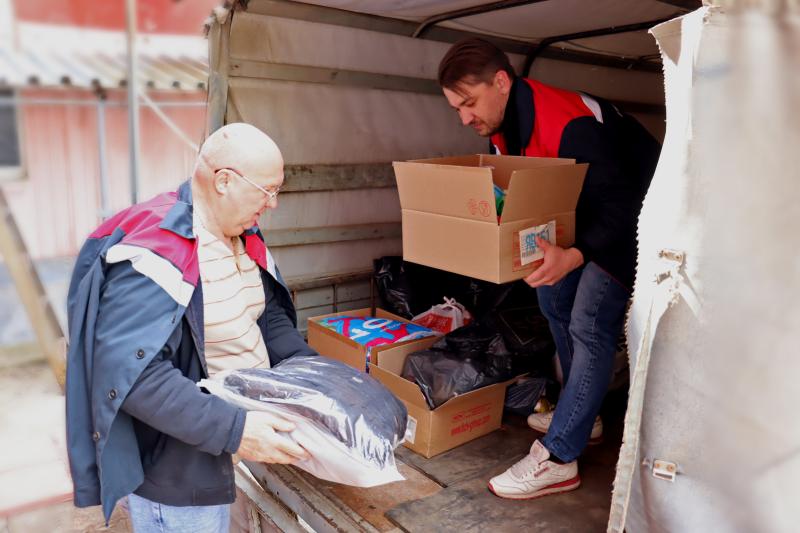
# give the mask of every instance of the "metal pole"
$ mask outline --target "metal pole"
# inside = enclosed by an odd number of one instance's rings
[[[106,143],[105,110],[106,105],[105,96],[99,96],[96,106],[97,118],[98,146],[99,166],[100,209],[99,218],[103,221],[109,214],[108,190],[109,188],[108,181],[107,152]]]
[[[136,51],[137,18],[136,13],[136,0],[126,0],[127,42],[128,75],[127,84],[129,120],[130,172],[131,200],[133,204],[138,203],[139,189],[139,182],[138,167],[140,151],[139,146],[139,100],[137,96],[138,85]]]
[[[422,21],[412,34],[411,38],[419,38],[428,28],[441,22],[495,11],[515,7],[542,2],[547,0],[501,0],[494,2],[450,11],[431,16]]]
[[[153,101],[142,91],[141,97],[144,102],[157,116],[164,124],[195,152],[199,152],[199,146],[188,137],[173,120],[170,119],[160,108],[158,104]]]
[[[638,23],[598,29],[568,34],[553,36],[543,39],[533,48],[526,55],[525,62],[520,74],[523,76],[529,76],[533,63],[540,54],[548,47],[558,42],[583,39],[587,38],[611,35],[636,31],[647,30],[658,24],[671,20],[674,16]],[[675,17],[681,14],[676,13]],[[636,63],[633,60],[631,64]]]

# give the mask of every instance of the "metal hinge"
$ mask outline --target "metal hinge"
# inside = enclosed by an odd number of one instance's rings
[[[657,478],[671,482],[674,482],[677,474],[677,465],[671,462],[660,460],[654,460],[652,471],[652,475]]]

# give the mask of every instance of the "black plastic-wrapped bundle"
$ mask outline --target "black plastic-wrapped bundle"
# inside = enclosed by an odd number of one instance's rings
[[[212,379],[201,381],[199,385],[231,402],[250,410],[264,410],[277,413],[296,423],[297,429],[288,435],[308,451],[312,458],[295,464],[324,479],[359,486],[371,486],[404,478],[396,470],[394,450],[404,437],[407,419],[406,407],[393,394],[375,379],[340,362],[321,356],[298,356],[286,360],[270,369],[246,369],[221,372]]]
[[[402,377],[417,384],[420,388],[430,408],[434,409],[454,397],[482,387],[510,379],[514,376],[513,354],[508,350],[501,335],[495,330],[483,323],[474,323],[453,331],[438,341],[429,349],[413,353],[407,356],[402,373]]]

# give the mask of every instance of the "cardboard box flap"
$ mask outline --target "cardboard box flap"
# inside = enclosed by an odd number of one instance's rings
[[[376,379],[387,387],[396,395],[416,406],[429,411],[428,405],[418,385],[378,366],[370,363],[370,375]]]
[[[410,160],[409,162],[416,163],[425,163],[462,166],[477,167],[482,166],[481,161],[482,155],[478,154],[472,154],[468,155],[464,155],[446,157],[430,158]]]
[[[493,179],[496,184],[504,189],[508,189],[512,174],[516,170],[541,168],[547,166],[574,165],[575,159],[516,156],[506,156],[481,154],[478,166],[489,167],[493,169]]]
[[[588,165],[588,163],[578,164],[556,165],[531,169],[517,170],[512,173],[510,186],[506,197],[501,222],[510,222],[530,218],[532,214],[556,213],[574,211],[576,206]]]
[[[435,160],[437,164],[416,162],[393,162],[397,182],[400,201],[402,209],[426,212],[498,224],[497,219],[491,169],[483,167],[440,164],[441,160]],[[464,160],[479,162],[479,157],[475,156]]]

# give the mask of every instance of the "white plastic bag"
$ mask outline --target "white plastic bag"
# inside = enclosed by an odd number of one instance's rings
[[[309,452],[310,458],[292,464],[321,479],[361,487],[370,487],[404,479],[397,469],[393,452],[405,433],[407,413],[404,405],[376,380],[344,364],[322,356],[298,356],[285,360],[271,369],[249,369],[225,371],[215,374],[213,378],[201,380],[198,385],[228,402],[248,410],[259,410],[274,413],[294,423],[297,428],[285,434]]]
[[[455,299],[444,297],[444,304],[439,304],[413,318],[412,322],[419,325],[424,326],[443,335],[470,323],[472,319],[471,314],[467,311],[463,305],[455,301]]]

